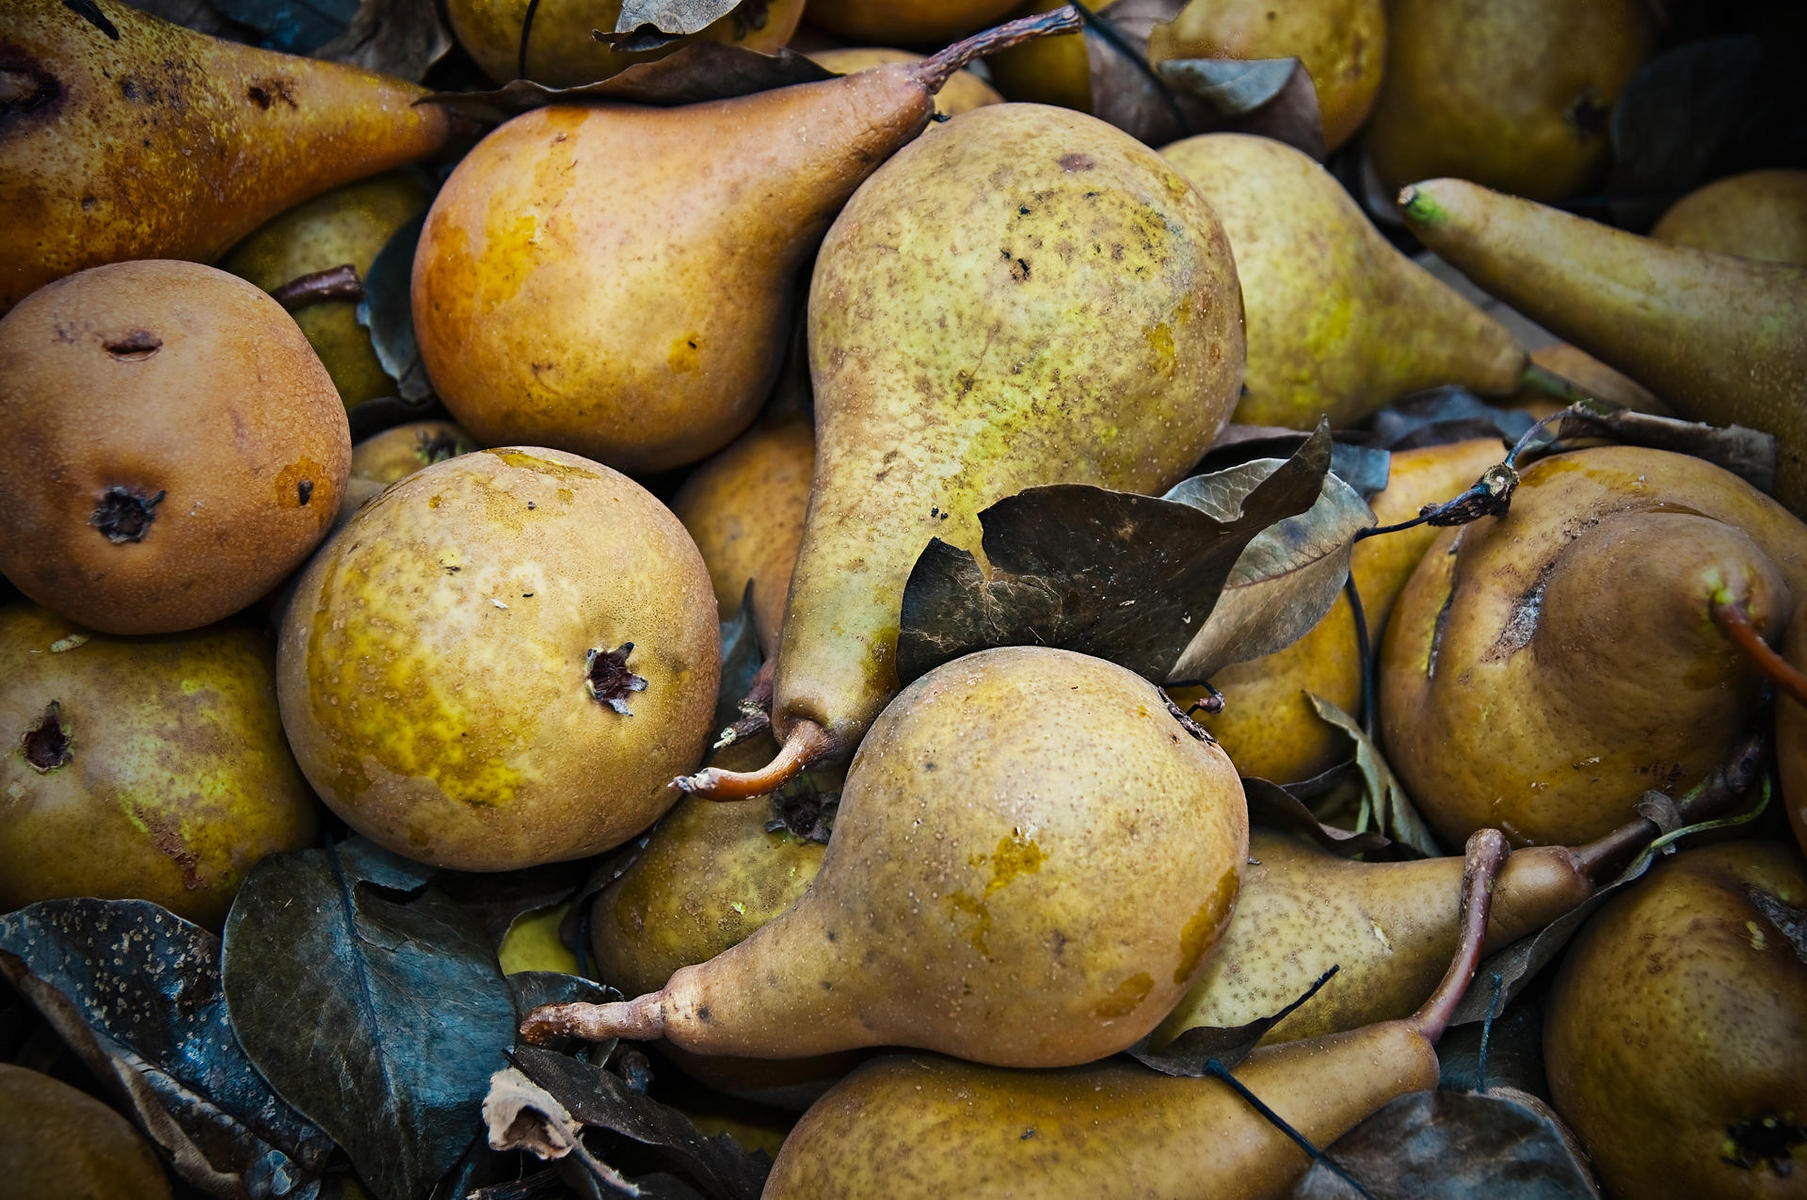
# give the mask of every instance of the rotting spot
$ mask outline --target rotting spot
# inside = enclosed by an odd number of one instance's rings
[[[1769,1112],[1744,1122],[1727,1126],[1727,1138],[1722,1149],[1722,1160],[1731,1165],[1749,1171],[1765,1165],[1778,1176],[1786,1177],[1792,1173],[1794,1147],[1807,1143],[1807,1129],[1798,1124],[1794,1114]]]
[[[61,89],[56,79],[34,64],[28,63],[0,68],[0,117],[33,111],[49,103],[61,94]]]
[[[1090,156],[1080,152],[1070,152],[1059,157],[1058,164],[1065,172],[1076,172],[1090,170],[1094,168],[1096,164]]]
[[[1552,567],[1547,565],[1535,583],[1514,600],[1506,621],[1492,645],[1481,658],[1485,662],[1497,662],[1507,659],[1529,645],[1539,625],[1543,599]]]
[[[309,479],[302,479],[297,482],[297,493],[300,506],[306,506],[309,502],[314,489],[314,482]]]
[[[114,544],[135,543],[143,540],[155,518],[155,510],[168,493],[162,489],[154,495],[136,489],[115,485],[105,491],[90,518],[90,523]]]
[[[25,732],[21,740],[23,755],[30,766],[41,774],[66,765],[72,758],[71,740],[60,719],[60,702],[53,700],[47,706],[40,720]]]
[[[162,346],[162,340],[148,331],[140,329],[132,331],[119,338],[107,341],[103,345],[108,354],[122,361],[143,361],[153,356]]]
[[[1127,978],[1111,993],[1093,1007],[1093,1016],[1099,1019],[1111,1019],[1125,1016],[1132,1012],[1147,998],[1153,987],[1153,979],[1146,973],[1140,972]]]
[[[614,651],[588,650],[585,663],[586,687],[592,697],[624,716],[633,715],[626,702],[632,693],[645,691],[648,685],[647,680],[633,673],[627,666],[627,659],[634,649],[634,643],[629,641]]]
[[[283,77],[277,76],[253,81],[247,88],[247,98],[261,109],[266,111],[276,103],[281,102],[292,108],[299,108],[293,93],[291,81]]]

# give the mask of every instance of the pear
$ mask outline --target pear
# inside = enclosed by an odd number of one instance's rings
[[[346,413],[331,379],[292,318],[269,296],[244,280],[210,267],[182,261],[148,260],[97,266],[41,288],[1,319],[0,323],[0,519],[0,568],[27,596],[91,629],[113,633],[157,633],[197,628],[238,612],[269,592],[305,558],[329,531],[347,481],[351,448]]]
[[[1227,422],[1243,370],[1242,307],[1229,245],[1204,199],[1156,153],[1097,119],[1049,106],[1006,104],[976,109],[924,134],[873,175],[838,217],[817,260],[810,296],[809,343],[817,429],[817,463],[809,509],[781,633],[772,716],[785,747],[767,770],[739,776],[709,771],[683,785],[726,796],[759,794],[810,759],[848,752],[898,687],[895,660],[901,598],[911,569],[932,537],[977,550],[980,511],[1003,497],[1040,484],[1080,483],[1136,492],[1160,491],[1182,478]]]
[[[1211,679],[1227,700],[1222,711],[1196,718],[1223,746],[1243,775],[1284,782],[1308,779],[1348,757],[1348,738],[1318,717],[1307,693],[1323,697],[1350,714],[1360,714],[1361,671],[1352,610],[1345,595],[1339,595],[1326,615],[1308,633],[1281,651],[1224,668]],[[1504,445],[1497,439],[1483,438],[1393,453],[1389,484],[1370,501],[1379,526],[1409,522],[1423,506],[1453,499],[1505,456]],[[1371,644],[1377,644],[1393,604],[1438,529],[1426,524],[1356,542],[1350,568],[1360,594]],[[1203,695],[1202,689],[1174,689],[1174,700],[1184,708]]]
[[[1169,1077],[1121,1060],[1056,1071],[1012,1071],[919,1056],[881,1059],[856,1072],[809,1110],[787,1138],[762,1193],[769,1200],[896,1194],[922,1198],[980,1196],[1279,1200],[1311,1164],[1304,1151],[1220,1079]],[[1434,996],[1412,1016],[1318,1039],[1257,1049],[1233,1072],[1236,1080],[1314,1145],[1326,1145],[1397,1096],[1436,1087],[1440,1068],[1434,1046],[1478,963],[1489,888],[1505,852],[1503,838],[1489,830],[1472,840],[1464,891],[1462,944]]]
[[[1777,496],[1798,515],[1807,514],[1807,407],[1799,402],[1807,392],[1807,267],[1763,262],[1661,243],[1456,179],[1416,183],[1401,193],[1400,204],[1410,227],[1428,246],[1488,291],[1574,344],[1645,385],[1680,415],[1720,424],[1738,423],[1773,433],[1779,441]]]
[[[171,1186],[151,1145],[123,1116],[97,1099],[50,1076],[13,1064],[0,1062],[0,1172],[12,1194],[23,1197],[60,1198],[106,1197],[110,1200],[171,1200]]]
[[[1051,104],[1096,116],[1090,67],[1094,33],[1077,32],[1038,39],[988,57],[986,64],[995,85],[1007,100]],[[1027,0],[1012,14],[1018,16],[1059,8],[1066,0]]]
[[[1587,395],[1627,408],[1671,416],[1667,406],[1640,384],[1568,343],[1557,342],[1532,351],[1530,357],[1532,363],[1570,383]],[[1556,401],[1547,390],[1527,383],[1511,401],[1512,406],[1521,407],[1530,404],[1548,406],[1538,416],[1549,415],[1566,405]]]
[[[1337,426],[1352,426],[1401,396],[1435,386],[1458,383],[1486,395],[1509,395],[1519,386],[1527,365],[1525,353],[1505,327],[1400,253],[1377,231],[1334,177],[1308,156],[1274,139],[1225,133],[1196,136],[1166,147],[1161,153],[1204,195],[1222,222],[1235,256],[1248,323],[1248,368],[1235,415],[1237,422],[1311,429],[1324,414]]]
[[[955,73],[935,96],[935,112],[938,117],[951,117],[975,108],[1003,102],[1003,98],[991,85],[968,69]],[[807,56],[819,65],[843,75],[891,63],[912,63],[922,61],[923,56],[900,50],[886,48],[851,46],[811,51]]]
[[[757,425],[729,447],[696,469],[672,498],[671,507],[693,537],[708,566],[721,620],[730,620],[741,608],[748,584],[752,584],[752,616],[763,655],[775,656],[786,596],[801,539],[815,462],[814,428],[807,414],[796,413]]]
[[[1777,700],[1775,741],[1782,798],[1795,836],[1803,851],[1807,854],[1807,707],[1783,694]],[[1807,598],[1803,598],[1790,623],[1785,647],[1787,660],[1797,669],[1807,673]]]
[[[810,0],[806,13],[811,24],[855,42],[871,45],[917,45],[940,42],[970,33],[1006,15],[1018,0]]]
[[[299,764],[323,800],[354,829],[400,855],[458,870],[505,870],[591,855],[620,844],[652,823],[677,798],[666,781],[700,761],[713,716],[719,673],[719,633],[706,568],[681,524],[645,489],[604,466],[550,449],[517,447],[481,451],[435,463],[393,485],[349,521],[304,572],[282,623],[277,676],[283,723]]]
[[[1807,1192],[1807,872],[1792,848],[1772,843],[1736,842],[1693,849],[1663,862],[1595,915],[1569,947],[1545,1004],[1544,1059],[1554,1105],[1583,1141],[1607,1195],[1614,1197],[1685,1196],[1722,1200],[1801,1196]]]
[[[1386,61],[1387,15],[1384,0],[1315,0],[1275,5],[1269,0],[1190,0],[1173,20],[1154,25],[1148,40],[1148,60],[1153,66],[1172,59],[1299,59],[1315,87],[1327,150],[1340,148],[1366,120],[1378,96]]]
[[[813,883],[797,902],[726,953],[675,973],[662,990],[617,1004],[553,1006],[531,1013],[523,1029],[532,1037],[570,1031],[586,1037],[664,1038],[683,1049],[758,1057],[789,1057],[880,1044],[917,1046],[999,1065],[1052,1066],[1085,1062],[1124,1048],[1153,1028],[1189,985],[1230,917],[1247,848],[1247,816],[1239,780],[1221,748],[1190,733],[1151,684],[1116,664],[1048,647],[1007,647],[968,656],[929,672],[899,695],[863,741],[848,774],[829,848]]]
[[[1773,642],[1807,586],[1807,526],[1738,477],[1701,459],[1637,447],[1604,446],[1551,456],[1526,469],[1507,515],[1445,530],[1426,553],[1396,606],[1382,649],[1379,674],[1381,728],[1390,761],[1425,816],[1447,840],[1492,823],[1517,843],[1575,844],[1603,835],[1632,816],[1640,796],[1652,788],[1677,796],[1724,759],[1757,715],[1762,680],[1714,614],[1733,603]]]
[[[622,0],[542,3],[537,0],[447,0],[445,12],[454,37],[484,72],[499,83],[523,77],[553,87],[580,85],[608,78],[630,66],[664,57],[680,46],[702,40],[740,46],[752,51],[773,52],[785,45],[802,17],[805,0],[766,0],[762,3],[743,4],[697,31],[646,51],[620,51],[592,31],[613,32],[623,5]]]
[[[194,33],[111,0],[8,0],[7,56],[0,68],[0,102],[7,116],[0,130],[0,208],[10,215],[0,235],[0,314],[43,284],[91,266],[129,259],[176,258],[210,262],[268,218],[329,188],[425,157],[445,147],[454,129],[445,109],[413,103],[427,93],[414,85],[344,65],[275,53]]]
[[[418,421],[395,426],[376,434],[353,446],[350,473],[341,507],[335,521],[335,531],[391,484],[429,465],[479,449],[456,423],[445,421]]]
[[[1807,265],[1807,171],[1778,169],[1747,172],[1721,179],[1690,192],[1669,208],[1650,230],[1650,236],[1666,243],[1761,260]]]
[[[1436,175],[1460,176],[1522,196],[1551,202],[1574,194],[1591,184],[1605,168],[1610,152],[1609,121],[1613,105],[1653,46],[1651,20],[1644,0],[1389,0],[1386,76],[1365,136],[1370,159],[1383,184],[1391,188]]]
[[[310,275],[349,265],[360,282],[367,277],[373,260],[397,229],[424,211],[432,195],[422,181],[411,173],[396,172],[340,187],[290,209],[246,237],[221,260],[220,267],[274,293]],[[396,383],[378,361],[368,330],[357,321],[357,299],[351,297],[304,303],[291,311],[330,374],[348,410],[370,399],[397,394]]]
[[[319,808],[289,751],[276,706],[273,647],[253,629],[223,626],[151,639],[121,638],[90,632],[33,605],[0,607],[0,741],[9,751],[0,761],[0,795],[6,796],[6,820],[0,823],[0,912],[54,897],[87,896],[152,901],[189,920],[218,930],[243,879],[264,855],[316,844]]]
[[[483,443],[530,442],[574,451],[630,473],[658,471],[695,462],[725,445],[749,424],[775,383],[785,350],[793,289],[828,224],[861,181],[929,122],[936,90],[991,34],[934,58],[720,101],[665,108],[620,104],[545,107],[520,115],[491,133],[461,162],[434,200],[414,261],[411,308],[423,365],[452,415]],[[1070,11],[1029,24],[1057,28],[1077,19]]]

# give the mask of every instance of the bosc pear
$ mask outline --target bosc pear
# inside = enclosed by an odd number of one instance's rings
[[[630,104],[552,105],[521,114],[490,134],[461,162],[434,200],[414,261],[411,308],[423,365],[453,417],[485,444],[518,442],[553,446],[638,474],[694,463],[724,446],[751,422],[774,385],[784,356],[797,279],[835,214],[870,172],[930,123],[936,90],[974,55],[991,46],[1069,26],[1079,18],[1065,10],[980,34],[932,58],[723,100],[664,108]]]
[[[105,262],[160,258],[212,262],[246,234],[283,210],[335,186],[417,160],[443,148],[454,132],[445,109],[414,103],[428,93],[418,86],[349,66],[271,52],[202,35],[110,0],[9,0],[6,6],[6,57],[0,61],[0,210],[8,214],[0,233],[0,314],[44,283]]]
[[[1012,1071],[920,1056],[883,1058],[857,1071],[818,1101],[787,1137],[762,1194],[765,1200],[785,1200],[894,1194],[920,1198],[991,1196],[1026,1198],[1273,1200],[1286,1195],[1311,1160],[1272,1123],[1220,1079],[1169,1077],[1120,1059],[1059,1071]],[[1416,1014],[1332,1036],[1256,1049],[1233,1073],[1239,1083],[1313,1144],[1324,1147],[1397,1096],[1436,1087],[1440,1068],[1434,1047],[1478,964],[1493,880],[1506,853],[1503,837],[1488,829],[1469,841],[1460,918],[1463,936],[1441,984]]]
[[[784,746],[769,768],[743,775],[708,770],[680,784],[725,798],[758,795],[815,758],[846,753],[899,687],[895,662],[902,594],[913,565],[932,537],[976,551],[981,509],[1028,487],[1065,482],[1152,493],[1177,483],[1216,437],[1235,403],[1244,361],[1241,297],[1229,244],[1205,200],[1157,153],[1093,117],[1041,105],[1005,104],[976,109],[926,133],[874,174],[837,218],[817,259],[809,304],[809,344],[817,430],[817,464],[804,534],[788,597],[774,684],[773,724]]]
[[[1658,242],[1457,179],[1438,179],[1406,186],[1398,200],[1409,227],[1434,251],[1482,287],[1566,340],[1649,388],[1679,415],[1719,424],[1742,424],[1774,434],[1778,441],[1777,497],[1797,515],[1807,517],[1807,288],[1807,266],[1765,262]]]
[[[1234,252],[1247,318],[1248,367],[1235,419],[1243,423],[1311,429],[1323,414],[1339,427],[1355,424],[1401,396],[1437,385],[1463,385],[1485,395],[1509,395],[1520,385],[1529,362],[1507,328],[1392,247],[1333,176],[1309,156],[1279,141],[1245,134],[1220,133],[1197,136],[1169,145],[1160,152],[1205,196],[1222,222]]]

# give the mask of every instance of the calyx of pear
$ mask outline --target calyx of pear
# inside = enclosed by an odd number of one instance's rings
[[[1041,484],[1080,483],[1134,492],[1156,492],[1183,478],[1226,423],[1243,373],[1242,303],[1228,241],[1204,199],[1160,155],[1092,117],[1040,105],[1004,104],[977,109],[924,134],[873,175],[836,219],[817,259],[809,303],[809,340],[817,434],[817,460],[808,515],[788,598],[776,671],[772,719],[784,748],[767,770],[743,774],[707,771],[679,785],[726,798],[761,794],[812,759],[848,751],[899,686],[895,663],[902,594],[913,565],[932,537],[972,550],[980,545],[979,511],[1002,498]]]
[[[900,694],[864,739],[847,776],[834,831],[818,874],[800,899],[735,947],[702,964],[677,970],[663,989],[618,1004],[550,1006],[531,1013],[522,1029],[529,1036],[662,1038],[687,1051],[755,1057],[792,1057],[871,1045],[914,1045],[1000,1065],[1053,1066],[1086,1062],[1127,1047],[1156,1025],[1201,968],[1230,915],[1247,851],[1247,814],[1239,780],[1224,753],[1174,718],[1158,690],[1124,667],[1049,647],[1007,647],[961,658],[925,675]]]

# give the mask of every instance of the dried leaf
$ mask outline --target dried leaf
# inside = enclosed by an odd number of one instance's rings
[[[310,55],[319,47],[343,33],[359,11],[359,0],[212,0],[213,7],[226,18],[257,31],[267,47],[289,53]]]
[[[618,50],[634,51],[656,49],[680,37],[700,31],[749,0],[623,0],[612,32],[597,31],[597,38]],[[763,7],[766,0],[750,0],[750,4]]]
[[[1327,155],[1316,88],[1301,62],[1295,58],[1238,60],[1202,58],[1164,61],[1156,67],[1158,75],[1173,91],[1205,101],[1216,118],[1209,128],[1261,135],[1287,143],[1320,161]]]
[[[972,554],[934,538],[916,562],[902,599],[897,669],[905,682],[951,659],[989,647],[1028,644],[1056,646],[1115,661],[1152,679],[1162,680],[1210,613],[1241,552],[1262,529],[1306,510],[1319,494],[1331,455],[1327,431],[1320,429],[1290,460],[1246,465],[1196,480],[1184,503],[1079,485],[1038,486],[1004,499],[981,512],[982,546],[992,570],[987,579]]]
[[[497,1150],[523,1150],[543,1160],[561,1159],[580,1143],[581,1127],[555,1098],[512,1066],[491,1075],[489,1090],[483,1101],[482,1110],[490,1147]]]
[[[318,57],[417,82],[452,49],[453,37],[441,18],[436,0],[363,0],[342,33],[311,51]]]
[[[411,407],[424,408],[433,392],[422,363],[412,323],[411,284],[414,254],[425,223],[425,212],[397,229],[374,258],[364,280],[365,296],[356,309],[358,323],[369,331],[372,347],[384,371],[396,382],[398,398]]]
[[[1308,439],[1309,433],[1289,428],[1232,424],[1221,433],[1198,468],[1202,474],[1258,458],[1290,457]],[[1346,482],[1365,500],[1386,488],[1390,473],[1391,452],[1387,449],[1346,440],[1338,436],[1332,443],[1330,471]]]
[[[1377,523],[1372,510],[1350,485],[1332,473],[1324,475],[1318,497],[1307,511],[1263,529],[1241,552],[1211,613],[1170,671],[1172,680],[1206,679],[1225,667],[1278,651],[1313,629],[1329,610],[1347,581],[1355,533]],[[1192,479],[1167,492],[1167,499],[1186,502]]]
[[[757,1200],[771,1165],[764,1155],[747,1152],[726,1133],[707,1138],[680,1112],[630,1088],[618,1075],[579,1059],[542,1049],[522,1048],[509,1056],[526,1077],[546,1091],[574,1118],[586,1126],[607,1130],[661,1152],[672,1168],[699,1185],[708,1195],[733,1200]]]
[[[1090,91],[1094,115],[1150,145],[1161,146],[1212,126],[1216,115],[1204,101],[1169,87],[1147,63],[1148,40],[1154,26],[1173,20],[1185,6],[1186,0],[1118,0],[1085,17],[1088,24],[1083,34],[1088,57]]]
[[[1599,1195],[1587,1167],[1552,1112],[1533,1098],[1499,1093],[1488,1094],[1441,1090],[1401,1095],[1327,1148],[1330,1156],[1374,1196],[1395,1200],[1492,1200],[1506,1195],[1518,1200],[1598,1200]],[[1319,1162],[1304,1176],[1291,1193],[1293,1200],[1354,1200],[1360,1193]]]
[[[1168,1076],[1198,1078],[1211,1074],[1212,1063],[1231,1071],[1243,1061],[1267,1032],[1309,1000],[1338,972],[1334,965],[1315,981],[1303,994],[1276,1013],[1236,1027],[1195,1026],[1186,1030],[1157,1052],[1149,1049],[1150,1036],[1146,1036],[1122,1053],[1150,1068]]]
[[[1625,444],[1649,447],[1693,455],[1727,469],[1766,493],[1773,489],[1777,463],[1777,442],[1772,434],[1740,426],[1717,426],[1622,408],[1597,399],[1573,404],[1531,438],[1520,455],[1523,462],[1532,453],[1554,448],[1552,444],[1567,440],[1602,438]]]
[[[1500,437],[1506,443],[1516,443],[1536,422],[1528,413],[1501,408],[1487,402],[1468,389],[1452,385],[1422,392],[1377,412],[1371,425],[1377,444],[1394,451],[1456,442],[1484,436]]]
[[[557,89],[520,78],[492,91],[434,93],[425,99],[492,120],[551,104],[623,102],[657,106],[674,106],[731,98],[800,83],[814,82],[836,77],[834,73],[788,48],[765,54],[736,45],[702,41],[685,44],[658,60],[633,65],[604,81]]]
[[[720,623],[720,633],[722,665],[712,729],[722,730],[734,725],[743,715],[740,705],[747,696],[763,662],[752,613],[752,585],[750,580],[743,594],[742,604],[733,617]]]
[[[211,36],[242,43],[257,43],[260,39],[260,31],[230,19],[208,0],[139,0],[133,6],[144,12],[162,19]]]
[[[200,1191],[223,1200],[312,1200],[334,1147],[327,1135],[283,1102],[253,1067],[230,1028],[220,988],[219,941],[214,935],[146,901],[83,899],[43,901],[0,917],[0,972],[35,1007],[169,1158],[177,1174]]]
[[[1341,857],[1352,858],[1362,855],[1373,857],[1392,847],[1391,840],[1375,830],[1356,832],[1326,824],[1318,819],[1302,798],[1285,786],[1260,778],[1244,777],[1242,781],[1251,822],[1306,838],[1322,848]],[[1353,770],[1353,763],[1345,765]]]
[[[1548,1084],[1543,1065],[1543,1009],[1541,989],[1521,995],[1508,1005],[1501,983],[1497,1000],[1493,1000],[1496,986],[1492,975],[1477,974],[1470,988],[1487,996],[1498,1014],[1490,1025],[1478,1021],[1447,1031],[1436,1047],[1440,1066],[1439,1086],[1460,1091],[1486,1091],[1506,1087],[1537,1095],[1547,1095]]]
[[[582,885],[590,866],[580,860],[552,863],[510,871],[489,873],[441,871],[434,876],[434,884],[479,921],[492,945],[499,945],[513,923],[524,914],[558,905],[573,896]]]
[[[225,994],[232,1023],[250,1059],[286,1100],[331,1132],[380,1200],[420,1200],[461,1158],[477,1130],[477,1111],[501,1052],[515,1037],[515,1013],[510,986],[501,974],[492,944],[475,918],[428,881],[434,872],[355,838],[338,846],[272,855],[255,866],[237,896],[226,924],[223,951]]]
[[[1444,854],[1380,751],[1358,722],[1333,703],[1308,692],[1308,697],[1319,717],[1347,734],[1354,743],[1357,765],[1363,777],[1366,789],[1365,810],[1371,813],[1376,829],[1394,841],[1402,843],[1425,856],[1436,856]]]

